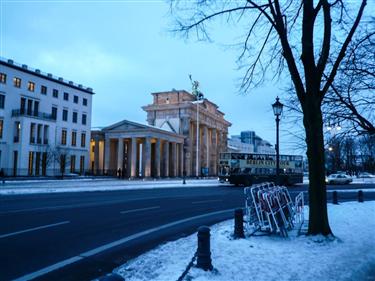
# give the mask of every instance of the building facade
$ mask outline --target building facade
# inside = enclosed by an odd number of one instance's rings
[[[183,149],[184,137],[178,134],[154,127],[124,120],[110,126],[106,127],[101,130],[92,131],[91,136],[91,170],[94,175],[116,175],[124,178],[147,177],[177,177],[183,175]]]
[[[188,176],[200,176],[217,175],[217,169],[219,153],[227,150],[227,143],[228,127],[232,125],[224,117],[224,113],[219,110],[217,105],[207,99],[197,102],[196,96],[184,90],[171,90],[173,91],[152,93],[153,99],[153,103],[142,107],[147,113],[147,121],[149,125],[169,131],[184,137],[183,153],[184,165],[184,173]]]
[[[0,59],[0,167],[6,176],[43,176],[58,175],[64,173],[84,173],[89,165],[89,151],[93,90],[55,76],[49,73],[44,73],[37,69],[33,69],[25,65],[21,65],[9,60]]]
[[[233,152],[252,153],[267,154],[275,154],[275,150],[272,146],[268,141],[264,140],[260,137],[253,131],[243,131],[238,135],[232,135],[228,142],[229,149]]]

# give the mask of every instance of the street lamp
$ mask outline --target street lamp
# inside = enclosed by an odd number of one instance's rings
[[[280,102],[278,97],[277,96],[276,101],[272,106],[274,114],[276,117],[276,160],[276,183],[279,184],[279,161],[280,156],[279,153],[279,127],[280,117],[282,113],[283,109],[283,104]]]

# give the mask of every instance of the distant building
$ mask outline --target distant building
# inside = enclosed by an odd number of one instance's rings
[[[43,73],[38,69],[33,69],[24,64],[17,64],[10,60],[0,59],[0,167],[6,176],[33,176],[56,175],[63,173],[84,173],[88,167],[89,159],[89,149],[93,90],[55,76],[49,73]]]
[[[249,153],[270,154],[275,154],[275,150],[269,142],[264,140],[260,137],[256,135],[255,131],[243,131],[238,135],[232,135],[231,139],[228,140],[228,147],[230,151],[237,152]]]
[[[227,143],[228,127],[232,125],[224,117],[224,113],[219,110],[217,105],[208,99],[203,99],[201,103],[194,103],[196,100],[196,96],[184,90],[174,90],[170,91],[153,93],[153,103],[143,107],[147,114],[147,120],[150,125],[174,132],[184,136],[184,170],[187,176],[195,176],[197,170],[199,175],[217,175],[217,169],[219,153],[227,150]],[[197,120],[199,131],[197,135]],[[199,140],[199,146],[197,151],[198,138]],[[198,162],[196,161],[197,157],[198,150]]]
[[[224,114],[218,110],[218,106],[205,98],[200,104],[194,104],[195,96],[184,90],[178,91],[174,91],[153,93],[153,103],[142,107],[147,113],[148,125],[138,123],[125,120],[107,127],[99,131],[92,131],[91,154],[91,169],[94,174],[116,174],[125,177],[162,177],[195,176],[198,167],[198,175],[216,175],[220,152],[226,151],[228,127],[232,124],[224,119]],[[197,157],[197,107],[199,107],[198,117],[199,121],[199,133],[198,166],[196,161]]]

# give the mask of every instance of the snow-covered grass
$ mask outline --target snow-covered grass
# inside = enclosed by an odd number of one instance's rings
[[[211,242],[212,262],[215,269],[213,272],[207,272],[193,267],[184,280],[204,281],[213,280],[227,281],[234,280],[318,280],[322,281],[335,280],[375,280],[369,275],[375,264],[375,202],[367,202],[363,203],[351,202],[338,205],[329,205],[329,215],[331,227],[336,237],[335,239],[329,240],[323,237],[312,237],[292,235],[287,239],[276,236],[247,237],[246,239],[233,240],[231,235],[233,231],[233,220],[226,221],[211,227]],[[177,280],[189,262],[196,249],[196,234],[162,245],[114,270],[128,281],[164,280]]]
[[[65,180],[37,181],[38,182],[30,181],[21,181],[13,182],[9,181],[4,184],[0,184],[0,195],[26,194],[41,193],[75,192],[90,191],[128,190],[141,189],[165,188],[186,187],[196,187],[226,185],[221,183],[215,178],[213,179],[187,179],[185,184],[183,184],[182,179],[160,180],[123,180],[111,179],[71,180],[73,179]]]

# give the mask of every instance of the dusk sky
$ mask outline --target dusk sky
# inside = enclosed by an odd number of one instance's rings
[[[277,95],[283,97],[283,89],[288,85],[280,81],[266,81],[263,87],[255,89],[247,96],[238,94],[238,84],[242,73],[237,70],[236,59],[240,51],[224,46],[242,34],[237,34],[235,29],[225,27],[225,22],[212,25],[214,43],[198,42],[193,38],[186,40],[169,32],[172,27],[173,18],[170,14],[168,4],[164,1],[11,1],[1,1],[1,14],[0,55],[15,61],[93,88],[96,94],[93,100],[93,110],[92,127],[106,126],[124,119],[146,123],[146,114],[140,107],[152,102],[151,92],[164,91],[174,89],[191,91],[191,84],[188,77],[189,73],[202,84],[200,88],[207,98],[217,104],[224,113],[227,120],[233,124],[229,130],[229,134],[238,134],[243,130],[255,130],[258,135],[274,144],[275,134],[275,123],[271,106]],[[281,152],[291,152],[293,147],[281,144]],[[289,139],[285,130],[281,135],[281,142],[286,143]]]

